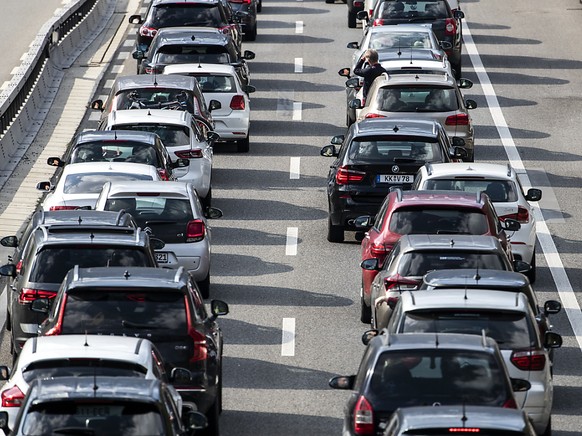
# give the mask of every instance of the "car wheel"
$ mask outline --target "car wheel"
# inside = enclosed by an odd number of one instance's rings
[[[11,331],[12,329],[11,322],[11,318],[10,313],[7,308],[6,313],[6,321],[5,326],[6,324],[6,329],[7,331]]]
[[[205,198],[200,198],[200,202],[204,210],[210,207],[211,207],[212,199],[212,188],[209,188],[209,190]]]
[[[255,41],[257,36],[257,25],[255,22],[255,24],[252,29],[251,29],[247,32],[245,32],[245,38],[243,38],[247,41]]]
[[[355,12],[348,10],[348,28],[356,28],[357,24],[357,16],[356,12]]]
[[[542,436],[551,436],[552,434],[551,417],[550,415],[548,422],[548,423],[544,431],[541,435]],[[582,0],[581,1],[582,3]]]
[[[208,272],[207,276],[201,281],[197,283],[201,294],[204,299],[205,299],[209,298],[210,294],[210,272]]]
[[[462,71],[461,68],[461,63],[459,62],[460,63],[451,65],[455,79],[457,79],[457,80],[461,78]]]
[[[528,278],[531,284],[535,283],[536,279],[536,256],[535,249],[530,263],[531,266],[531,270],[525,274]]]
[[[330,242],[336,243],[340,243],[344,241],[344,230],[342,226],[333,225],[331,219],[331,217],[328,217],[328,229],[327,240]]]
[[[262,0],[259,0],[257,6],[257,12],[261,12],[262,10]]]
[[[248,136],[247,138],[240,140],[237,141],[237,152],[242,153],[248,153],[250,148],[250,140]]]
[[[361,298],[361,310],[360,319],[362,323],[369,324],[372,322],[372,312],[371,307],[367,306],[362,295]]]
[[[220,432],[219,431],[219,408],[218,399],[216,399],[206,414],[207,422],[207,428],[200,433],[207,436],[219,436]]]

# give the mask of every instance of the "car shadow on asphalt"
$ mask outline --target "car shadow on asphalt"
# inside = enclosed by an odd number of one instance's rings
[[[339,418],[286,413],[257,412],[225,410],[221,416],[221,429],[225,435],[227,434],[239,436],[275,435],[280,436],[315,435],[319,436],[340,434],[343,420]]]

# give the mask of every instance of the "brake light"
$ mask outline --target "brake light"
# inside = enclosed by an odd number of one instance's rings
[[[354,418],[354,433],[357,435],[374,435],[374,423],[373,410],[370,404],[364,396],[360,396],[355,406],[353,414]]]
[[[546,357],[544,352],[540,350],[528,350],[524,351],[514,351],[512,354],[510,359],[513,365],[517,367],[518,369],[526,371],[542,371],[545,367],[546,361]]]
[[[56,295],[56,291],[51,291],[41,290],[26,288],[22,288],[19,294],[18,299],[19,304],[26,304],[30,303],[35,300],[41,298],[53,299]]]
[[[189,221],[187,225],[186,238],[186,242],[197,242],[203,240],[205,235],[205,225],[203,221],[199,219],[194,219],[196,220]]]
[[[52,211],[73,210],[75,210],[79,207],[77,206],[68,206],[60,205],[58,206],[51,206],[49,210]]]
[[[388,246],[383,244],[373,243],[370,249],[370,251],[372,256],[377,258],[378,257],[382,257],[392,250],[392,246]]]
[[[457,126],[468,125],[469,123],[469,116],[466,114],[458,114],[456,115],[452,115],[447,117],[445,121],[445,125],[450,126]]]
[[[353,1],[353,7],[363,7],[364,5],[364,3],[360,1]]]
[[[145,71],[146,74],[163,74],[164,68],[165,70],[165,65],[155,65],[153,66],[149,65],[151,66],[146,66]]]
[[[142,36],[149,37],[153,37],[156,35],[157,31],[157,29],[155,28],[144,26],[143,25],[140,29],[140,35]]]
[[[498,218],[502,221],[505,221],[506,218],[515,219],[519,222],[523,224],[525,223],[529,223],[529,211],[525,208],[521,206],[518,206],[518,209],[517,214],[511,213],[513,214],[510,214],[504,215]]]
[[[186,314],[188,326],[188,335],[193,339],[194,349],[192,357],[190,358],[190,362],[196,362],[205,361],[208,356],[208,349],[205,335],[194,328],[192,324],[192,319],[190,306],[188,296],[184,294],[184,302],[186,310]]]
[[[339,185],[345,185],[345,184],[361,182],[363,180],[366,173],[364,172],[352,170],[347,166],[343,166],[338,169],[336,176],[336,183]]]
[[[450,433],[479,433],[481,429],[477,428],[468,428],[464,427],[462,428],[449,428],[448,431]]]
[[[244,96],[240,95],[237,95],[233,96],[231,101],[230,104],[230,108],[233,110],[244,110],[246,106],[245,107],[245,103]]]
[[[251,2],[251,0],[229,0],[230,3],[235,3],[240,4],[238,3],[246,4],[250,4]]]
[[[191,150],[177,151],[173,153],[179,158],[188,159],[202,158],[203,154],[202,150],[200,149],[193,149]]]
[[[502,407],[505,408],[514,409],[518,409],[517,403],[516,402],[514,398],[509,398],[511,399],[506,400],[503,405]]]
[[[388,277],[384,279],[384,284],[386,292],[395,289],[393,288],[398,288],[403,287],[408,290],[412,289],[416,289],[420,284],[420,282],[416,280],[403,277],[398,274],[394,276]]]
[[[373,9],[370,9],[368,12],[368,17],[372,17],[373,13]]]
[[[231,30],[229,25],[227,26],[220,27],[218,28],[219,32],[220,32],[224,34],[229,34]]]
[[[67,294],[63,295],[63,299],[59,309],[60,310],[57,317],[57,320],[53,328],[52,328],[45,333],[44,332],[44,336],[53,336],[60,335],[62,331],[62,326],[67,299]]]
[[[158,173],[161,179],[161,180],[165,181],[169,181],[169,177],[168,172],[164,169],[158,169]]]
[[[2,391],[1,396],[1,403],[2,407],[20,407],[25,397],[24,393],[17,386],[13,386],[12,388]]]
[[[195,96],[193,99],[193,111],[194,115],[199,116],[201,115],[200,108],[200,103],[199,103],[197,98]]]
[[[445,27],[445,34],[448,35],[455,35],[456,33],[457,24],[455,19],[451,18],[447,18],[446,20]]]
[[[384,20],[382,19],[377,18],[373,20],[372,25],[373,26],[380,26],[384,25]]]
[[[373,113],[369,113],[365,115],[365,118],[385,118],[386,116],[381,114]]]

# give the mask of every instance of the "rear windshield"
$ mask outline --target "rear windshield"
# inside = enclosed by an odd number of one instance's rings
[[[154,266],[142,247],[122,247],[74,245],[60,246],[46,246],[38,253],[32,266],[29,280],[33,282],[46,283],[61,283],[68,271],[78,264],[80,268],[110,266]]]
[[[404,254],[401,259],[398,266],[398,273],[405,276],[423,276],[428,272],[434,270],[447,269],[474,268],[484,269],[503,270],[507,269],[500,256],[496,254],[480,253],[458,252],[445,253],[441,251],[425,251],[423,252],[415,252]]]
[[[463,234],[480,235],[487,234],[489,230],[488,221],[486,215],[481,212],[447,208],[440,209],[420,208],[400,208],[393,212],[390,219],[389,228],[391,232],[399,234]]]
[[[216,4],[196,4],[192,3],[188,4],[183,4],[173,3],[154,6],[150,23],[154,28],[193,26],[208,27],[220,27],[226,23],[221,16],[219,8]]]
[[[443,156],[440,145],[436,140],[428,141],[426,137],[421,139],[413,138],[391,138],[390,140],[380,137],[368,137],[355,138],[350,145],[349,158],[355,163],[364,163],[371,162],[379,164],[383,162],[391,163],[396,162],[443,162]]]
[[[165,88],[155,87],[157,88],[148,88],[136,90],[128,90],[122,91],[116,94],[116,104],[115,109],[119,110],[134,109],[144,109],[148,108],[157,109],[182,109],[192,113],[194,108],[193,97],[193,92],[179,89]]]
[[[410,1],[388,0],[380,4],[378,17],[385,19],[411,19],[415,18],[422,19],[437,19],[450,17],[446,3],[446,0],[422,0]]]
[[[465,179],[433,179],[427,180],[423,189],[428,190],[453,190],[471,192],[476,193],[483,192],[487,194],[493,202],[515,202],[518,200],[517,193],[517,188],[514,182],[509,180]]]
[[[160,48],[153,59],[155,63],[170,64],[197,63],[211,63],[226,64],[232,62],[225,46],[213,45],[165,45]]]
[[[99,141],[95,142],[84,143],[76,147],[71,155],[71,159],[70,163],[74,163],[94,161],[129,162],[143,163],[159,167],[160,163],[155,149],[153,145],[130,141]]]
[[[139,227],[144,228],[149,228],[151,231],[150,235],[160,239],[167,243],[181,243],[186,241],[186,229],[188,224],[193,218],[193,214],[191,205],[189,199],[182,199],[158,197],[143,197],[111,198],[107,200],[103,210],[118,211],[123,209],[130,213],[135,219]]]
[[[508,396],[504,373],[498,361],[489,353],[446,349],[436,349],[420,350],[410,349],[405,351],[394,351],[382,353],[379,357],[369,384],[369,388],[375,400],[381,403],[397,403],[397,407],[401,407],[439,403],[443,404],[461,404],[464,399],[468,405],[501,405]]]
[[[40,378],[49,378],[68,377],[91,376],[139,377],[144,378],[148,369],[134,363],[121,361],[116,361],[101,359],[88,359],[80,358],[78,359],[58,359],[44,360],[33,362],[26,366],[22,371],[22,375],[25,381],[29,384],[34,380]]]
[[[213,92],[218,93],[222,92],[227,93],[236,93],[237,91],[236,87],[235,80],[232,76],[228,75],[212,74],[193,74],[198,79],[200,85],[203,92]]]
[[[416,86],[414,87],[385,87],[378,90],[376,101],[379,110],[393,112],[447,112],[456,111],[460,108],[455,88],[423,86]]]
[[[427,49],[434,48],[428,32],[376,32],[371,34],[369,44],[370,48],[378,50],[388,48],[400,49],[409,48],[407,49],[414,48]]]
[[[159,332],[166,333],[170,332],[182,335],[187,331],[185,296],[180,292],[174,292],[166,289],[146,292],[115,289],[109,290],[105,289],[89,290],[76,290],[68,293],[64,310],[62,334],[90,333],[127,334],[141,333],[145,334]]]
[[[146,180],[150,181],[154,179],[151,175],[131,173],[124,173],[105,172],[101,173],[94,173],[84,174],[80,173],[67,175],[63,187],[63,194],[96,194],[100,193],[105,182]]]
[[[50,434],[68,434],[100,436],[109,436],[113,433],[118,434],[141,436],[152,435],[163,435],[167,434],[162,417],[156,407],[152,404],[135,401],[111,400],[92,398],[87,400],[81,399],[76,401],[66,400],[32,404],[25,415],[21,434],[32,436],[38,436]]]
[[[528,348],[536,345],[532,327],[529,323],[524,313],[514,312],[503,312],[477,311],[465,310],[461,311],[449,310],[413,311],[405,314],[401,333],[437,332],[442,333],[457,333],[481,335],[483,330],[499,344],[500,348],[505,349]]]
[[[173,146],[190,145],[190,129],[188,126],[165,124],[157,124],[139,123],[137,124],[119,124],[112,127],[112,130],[125,130],[144,131],[158,134],[165,146],[169,147]]]

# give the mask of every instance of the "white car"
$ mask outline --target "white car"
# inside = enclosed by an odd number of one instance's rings
[[[526,274],[531,282],[535,282],[536,274],[535,247],[536,243],[536,221],[530,201],[540,201],[543,192],[539,189],[531,188],[525,191],[515,170],[508,165],[481,163],[444,163],[421,167],[416,176],[412,189],[423,190],[458,190],[474,192],[484,192],[488,194],[500,219],[511,218],[518,220],[521,225],[520,229],[510,236],[511,247],[515,259],[527,262],[532,266],[531,270]]]
[[[123,209],[132,215],[139,227],[146,229],[152,236],[164,241],[165,245],[162,250],[156,250],[156,260],[161,267],[176,268],[183,266],[198,283],[202,297],[209,298],[210,278],[211,229],[198,199],[195,189],[191,183],[177,181],[173,182],[115,182],[105,184],[95,206],[95,210],[118,211]],[[213,218],[218,218],[223,215],[219,209],[207,208],[206,215]]]
[[[127,376],[161,380],[167,383],[173,380],[172,374],[166,373],[162,356],[149,339],[117,336],[87,335],[62,335],[56,336],[33,337],[27,340],[12,371],[5,366],[0,367],[0,377],[6,381],[0,390],[1,404],[0,411],[7,411],[9,418],[9,428],[13,428],[17,414],[32,382],[39,378],[48,378],[88,376]],[[173,397],[181,412],[182,400],[178,392],[170,386]],[[180,368],[180,372],[187,374],[188,370]],[[174,370],[173,374],[179,373]]]
[[[117,162],[86,162],[66,165],[56,185],[48,181],[39,182],[36,186],[39,191],[49,191],[42,204],[42,209],[46,211],[73,210],[83,206],[93,208],[105,181],[124,180],[161,181],[159,173],[155,166],[145,164]]]
[[[236,141],[238,152],[249,152],[250,102],[248,94],[255,92],[255,86],[242,84],[234,67],[230,65],[216,64],[172,64],[165,67],[164,74],[176,74],[194,76],[198,81],[206,101],[216,100],[221,103],[221,107],[213,110],[212,114],[215,124],[215,132],[219,134],[222,141]]]
[[[549,349],[561,347],[562,337],[554,332],[547,332],[541,338],[535,316],[525,294],[502,291],[467,289],[440,289],[436,291],[403,292],[388,323],[388,332],[402,334],[411,333],[462,333],[478,335],[485,334],[497,341],[511,379],[527,380],[531,384],[531,388],[524,392],[513,392],[518,406],[526,411],[538,434],[551,434],[551,413],[553,398],[552,365],[549,354]]]
[[[180,182],[192,182],[204,206],[209,207],[212,199],[211,183],[213,154],[213,149],[211,143],[218,138],[218,134],[211,132],[206,139],[198,124],[191,114],[185,111],[156,109],[138,109],[134,110],[113,111],[108,116],[106,125],[103,130],[139,130],[151,132],[158,134],[169,153],[174,163],[178,158],[189,159],[190,163],[187,167],[175,168],[174,175]]]

